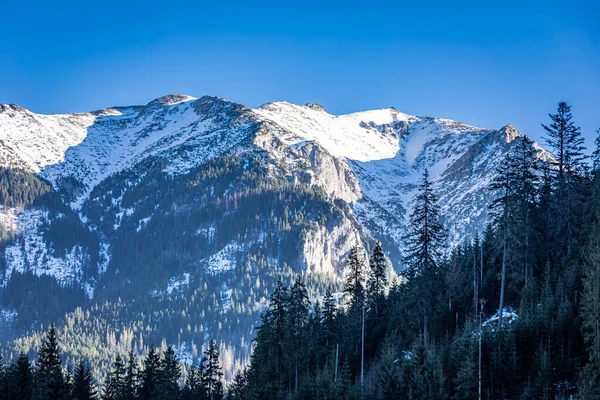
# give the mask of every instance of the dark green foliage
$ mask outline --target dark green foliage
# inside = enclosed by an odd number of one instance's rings
[[[74,400],[96,400],[98,397],[96,386],[90,370],[87,366],[84,361],[80,361],[75,370],[74,376],[72,396]]]
[[[203,372],[202,367],[198,369],[192,365],[188,371],[182,395],[183,400],[191,400],[206,399],[206,391],[202,379]],[[241,381],[237,387],[234,386],[235,390],[232,389],[232,392],[235,392],[237,397],[232,397],[236,399],[241,399],[241,394],[245,386],[245,382]],[[239,381],[236,374],[236,378],[235,382]]]
[[[25,207],[34,203],[52,190],[51,186],[46,182],[42,180],[32,173],[27,171],[0,167],[0,203],[6,207]]]
[[[302,331],[300,341],[286,342],[287,330],[281,336],[275,321],[290,319],[289,293],[281,285],[276,291],[282,300],[272,297],[270,306],[259,326],[252,361],[242,388],[236,385],[236,392],[250,398],[340,398],[477,399],[529,399],[600,399],[600,180],[597,173],[587,175],[581,154],[579,131],[572,122],[568,105],[560,104],[558,115],[553,115],[549,141],[560,156],[554,169],[540,169],[530,143],[523,137],[514,138],[504,164],[492,186],[497,196],[492,208],[493,221],[482,235],[457,247],[443,257],[444,230],[438,220],[435,193],[426,173],[417,196],[408,239],[407,269],[402,283],[396,279],[387,292],[380,289],[382,250],[378,245],[371,258],[369,276],[361,275],[360,256],[355,248],[349,255],[345,286],[346,305],[336,305],[330,292],[312,307],[309,328]],[[360,323],[361,299],[367,299],[365,331],[365,382],[361,386]],[[300,371],[300,389],[294,383],[296,358],[301,357],[309,360]]]
[[[109,374],[106,381],[102,395],[102,400],[120,400],[124,397],[125,389],[125,366],[123,361],[120,355],[117,356],[112,366],[112,369]]]
[[[160,356],[154,346],[152,346],[144,361],[144,365],[141,376],[140,396],[145,399],[155,399],[159,398],[158,388],[160,383]]]
[[[37,367],[35,377],[36,382],[35,387],[35,398],[53,400],[62,400],[66,398],[67,394],[67,387],[60,356],[57,336],[55,327],[52,323],[50,326],[45,339],[40,348],[37,363]]]
[[[159,398],[168,399],[175,399],[179,397],[179,381],[181,377],[181,369],[175,353],[172,347],[169,346],[164,353],[160,363],[160,382],[158,386],[158,390],[160,394]],[[218,365],[218,357],[217,359],[217,367]]]
[[[223,376],[219,362],[219,355],[217,346],[214,340],[210,340],[208,347],[204,354],[203,363],[204,367],[202,379],[203,384],[208,399],[212,400],[221,399],[223,396],[223,391],[222,378]]]
[[[203,367],[199,369],[191,367],[187,374],[185,385],[181,385],[182,368],[173,349],[169,346],[161,355],[153,346],[144,361],[144,368],[141,381],[138,377],[136,358],[133,352],[129,353],[127,364],[120,355],[116,356],[102,389],[102,396],[98,396],[98,388],[86,361],[80,360],[75,368],[74,375],[64,371],[60,357],[55,328],[52,324],[39,352],[38,361],[32,366],[26,354],[21,353],[15,363],[7,365],[0,363],[0,400],[17,399],[21,400],[44,399],[79,400],[96,400],[100,398],[112,400],[135,400],[158,399],[181,400],[223,399],[224,393],[221,368],[219,362],[219,353],[215,342],[211,341],[205,354]],[[240,371],[232,388],[238,392],[237,399],[243,399],[246,388],[247,374]]]
[[[10,366],[6,372],[7,386],[7,397],[10,398],[28,400],[32,399],[33,393],[33,373],[31,365],[26,354],[21,353],[15,364]]]

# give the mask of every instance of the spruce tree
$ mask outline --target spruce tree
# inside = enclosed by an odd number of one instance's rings
[[[592,154],[592,169],[595,175],[597,173],[600,168],[600,129],[599,129],[597,130],[596,131],[596,137],[594,141],[595,147],[595,148]]]
[[[126,372],[125,365],[120,355],[117,355],[112,365],[112,369],[108,375],[104,388],[102,395],[102,400],[120,400],[124,398]]]
[[[35,394],[37,399],[58,400],[62,400],[66,398],[67,392],[65,377],[63,373],[62,364],[59,352],[59,347],[54,324],[51,324],[44,340],[42,344],[38,355],[37,368],[35,376],[36,382],[36,387]]]
[[[203,368],[201,367],[197,368],[193,366],[191,366],[187,374],[183,391],[183,400],[193,400],[202,399],[206,398],[206,392],[202,382]],[[233,397],[237,399],[239,397]]]
[[[308,292],[305,284],[298,276],[290,291],[288,310],[288,322],[286,331],[288,339],[286,348],[293,349],[293,360],[294,390],[297,391],[300,383],[299,370],[301,368],[300,364],[304,355],[304,348],[309,339],[305,335],[305,328],[308,324],[309,320],[310,302],[308,298]]]
[[[587,346],[588,360],[580,375],[579,382],[581,393],[585,398],[600,398],[600,176],[594,176],[594,201],[593,226],[586,249],[583,270],[583,288],[580,313],[582,324],[582,329]]]
[[[442,256],[442,248],[447,236],[446,231],[439,221],[439,211],[438,200],[433,188],[433,184],[429,179],[429,172],[425,169],[418,191],[412,202],[413,210],[410,216],[410,231],[407,237],[407,253],[405,259],[407,267],[405,275],[409,282],[415,284],[420,296],[416,300],[423,316],[423,341],[428,344],[428,335],[429,319],[434,310],[434,300],[438,293],[439,288],[438,284],[440,277],[438,269]]]
[[[499,327],[502,328],[503,324],[503,317],[505,302],[507,272],[510,262],[511,238],[513,237],[511,229],[515,227],[511,223],[516,213],[517,206],[516,177],[516,164],[512,154],[508,153],[505,157],[501,166],[497,169],[497,173],[489,189],[495,192],[496,197],[492,202],[490,206],[494,226],[500,237],[502,242],[502,250],[501,283],[499,309],[498,311],[499,319]]]
[[[157,399],[159,394],[158,391],[160,368],[160,356],[153,344],[144,360],[144,364],[141,376],[140,389],[140,397],[148,400]]]
[[[367,283],[367,290],[370,304],[370,308],[374,309],[376,316],[379,316],[379,308],[381,308],[383,302],[385,290],[387,286],[387,276],[388,262],[380,242],[377,242],[369,261],[370,273]]]
[[[336,321],[336,305],[335,300],[331,292],[331,285],[329,285],[326,291],[323,301],[323,318],[322,322],[323,328],[323,333],[326,347],[329,349],[329,347],[333,342],[335,334],[336,329],[335,325]]]
[[[207,395],[210,400],[215,400],[223,398],[223,386],[222,381],[223,375],[219,361],[219,354],[217,345],[215,341],[211,340],[204,354],[205,364],[203,378],[203,382]]]
[[[583,170],[585,157],[584,152],[583,140],[580,129],[574,124],[570,106],[565,102],[560,102],[556,114],[549,114],[551,125],[542,125],[547,134],[547,142],[551,149],[554,156],[554,168],[550,170],[553,177],[553,187],[555,191],[553,233],[554,241],[560,245],[558,252],[563,251],[568,257],[572,251],[574,235],[576,231],[576,212],[579,205],[578,190],[577,185],[579,176]]]
[[[345,294],[351,307],[355,305],[362,307],[364,300],[364,292],[365,274],[366,274],[364,262],[360,254],[360,250],[357,244],[351,250],[346,264],[345,275],[346,275],[345,280],[344,294]]]
[[[234,378],[228,388],[227,400],[243,400],[247,398],[246,388],[248,383],[247,380],[247,369],[236,371]]]
[[[136,356],[132,349],[129,353],[128,361],[125,373],[123,396],[123,400],[133,400],[137,398],[137,393],[139,381],[138,370]]]
[[[8,384],[6,390],[6,394],[12,398],[22,400],[28,400],[33,398],[33,377],[32,368],[26,353],[21,352],[15,364],[8,368],[6,372]]]
[[[82,359],[77,366],[75,370],[73,386],[73,391],[72,396],[74,400],[96,400],[98,396],[97,388],[90,370]]]
[[[181,377],[181,371],[178,359],[172,347],[169,345],[164,353],[160,363],[159,385],[158,390],[159,394],[159,398],[166,399],[176,399],[179,394],[179,380]]]
[[[382,399],[395,399],[402,398],[405,393],[405,389],[403,386],[403,379],[401,366],[402,364],[401,360],[397,353],[397,349],[391,337],[387,337],[383,342],[379,354],[377,368],[377,382],[380,394]]]

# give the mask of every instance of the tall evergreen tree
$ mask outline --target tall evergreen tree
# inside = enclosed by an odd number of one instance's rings
[[[586,398],[600,398],[600,176],[594,176],[593,215],[593,225],[586,248],[583,270],[583,287],[580,314],[582,321],[582,328],[587,347],[588,360],[580,375],[579,384],[581,388],[581,394]]]
[[[423,294],[417,300],[423,316],[423,342],[428,343],[428,335],[429,319],[434,310],[434,300],[439,289],[439,273],[438,269],[442,256],[442,248],[447,236],[446,231],[439,221],[439,211],[438,200],[433,188],[433,184],[429,179],[429,173],[425,169],[419,189],[412,202],[413,210],[410,216],[410,232],[407,238],[407,253],[405,261],[407,266],[405,277],[419,288],[418,291]]]
[[[183,400],[197,400],[206,398],[206,394],[204,386],[202,381],[203,369],[202,367],[198,368],[191,366],[187,374],[185,383],[183,391]],[[245,389],[245,383],[244,386]],[[237,399],[239,398],[235,397]]]
[[[74,400],[94,400],[98,399],[98,395],[97,388],[90,370],[82,359],[77,366],[75,370],[72,396]]]
[[[132,349],[129,353],[128,361],[125,373],[123,395],[123,400],[133,400],[137,398],[137,395],[139,380],[137,362],[135,354]]]
[[[140,397],[148,400],[157,399],[159,394],[158,392],[160,369],[160,356],[153,344],[144,360],[144,364],[141,376]]]
[[[380,242],[377,242],[369,261],[370,269],[370,274],[367,283],[367,290],[369,298],[370,307],[374,309],[377,316],[379,313],[379,309],[383,302],[385,290],[387,286],[387,277],[388,261],[383,250]]]
[[[67,396],[67,388],[61,360],[59,352],[59,347],[54,324],[51,324],[39,351],[37,364],[36,377],[36,387],[35,394],[37,399],[58,400],[64,400]]]
[[[350,251],[346,265],[345,274],[346,274],[344,292],[351,307],[354,305],[358,305],[362,307],[364,300],[365,293],[364,288],[366,273],[364,262],[360,254],[360,250],[357,244]]]
[[[178,359],[172,347],[168,346],[162,357],[160,364],[159,385],[158,389],[159,393],[159,398],[164,399],[177,399],[179,396],[179,380],[181,377],[181,371]]]
[[[308,298],[308,292],[306,286],[302,280],[298,277],[291,288],[289,298],[288,327],[287,331],[289,339],[286,347],[290,349],[295,349],[293,357],[294,390],[298,391],[300,381],[299,372],[300,364],[304,355],[303,347],[308,341],[304,334],[306,326],[308,325],[309,320],[310,302]]]
[[[499,327],[502,328],[505,302],[507,271],[510,264],[512,230],[510,229],[516,228],[511,223],[516,215],[518,202],[517,196],[516,177],[517,172],[516,168],[516,164],[512,154],[508,152],[501,166],[497,169],[497,174],[491,184],[490,189],[496,193],[496,197],[490,206],[492,213],[493,222],[496,230],[501,238],[502,248],[501,252],[502,256],[500,299],[498,312],[499,318]]]
[[[219,361],[219,353],[217,345],[215,341],[211,340],[204,354],[205,364],[203,379],[204,386],[206,390],[207,395],[210,400],[222,399],[223,395],[223,385],[222,381],[223,375]]]
[[[8,384],[5,390],[8,397],[21,400],[30,400],[33,396],[33,378],[32,367],[26,354],[21,352],[15,364],[8,368],[6,372],[6,379]]]
[[[576,212],[578,205],[577,189],[578,177],[583,170],[585,157],[584,153],[583,138],[579,127],[574,124],[570,106],[565,102],[560,102],[556,114],[549,114],[551,125],[542,125],[547,134],[547,142],[551,149],[554,156],[554,168],[550,170],[554,178],[554,189],[556,193],[554,207],[554,237],[556,244],[560,243],[567,256],[571,254],[573,241],[576,228]]]
[[[121,400],[124,398],[125,386],[126,371],[124,362],[120,355],[117,355],[112,365],[112,369],[109,374],[106,381],[102,395],[102,400]]]
[[[598,172],[600,168],[600,129],[599,129],[597,130],[596,131],[596,137],[594,141],[595,148],[592,154],[592,168],[594,173]]]

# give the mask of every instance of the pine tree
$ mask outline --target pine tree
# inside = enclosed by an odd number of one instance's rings
[[[367,285],[367,290],[369,298],[370,307],[375,310],[376,318],[379,314],[379,310],[383,303],[385,290],[387,286],[387,277],[388,261],[383,250],[380,242],[377,242],[373,250],[373,252],[370,258],[370,273]]]
[[[437,197],[434,192],[432,183],[429,179],[429,171],[425,170],[418,192],[412,202],[414,208],[410,217],[410,234],[406,237],[407,243],[407,254],[405,259],[407,266],[405,276],[409,282],[416,284],[417,290],[421,295],[417,300],[423,316],[423,341],[428,344],[428,333],[429,317],[433,313],[434,299],[437,295],[439,278],[438,267],[442,256],[441,251],[447,236],[446,231],[439,221],[439,207],[437,203]]]
[[[595,147],[595,148],[592,154],[592,168],[594,173],[597,173],[600,168],[600,129],[596,130],[596,137],[594,141]]]
[[[158,388],[159,394],[159,398],[166,399],[174,399],[178,398],[179,392],[179,380],[181,377],[181,369],[175,353],[172,347],[169,345],[164,353],[160,365],[160,372],[159,376],[160,382]]]
[[[308,297],[308,292],[306,286],[299,276],[294,283],[290,292],[289,300],[288,323],[287,335],[289,339],[287,344],[289,349],[294,349],[293,356],[294,390],[298,391],[300,380],[299,373],[300,363],[302,359],[305,345],[308,341],[304,335],[304,331],[309,321],[309,317],[310,303]]]
[[[578,176],[583,170],[585,157],[584,152],[583,140],[580,129],[574,124],[570,106],[565,102],[560,102],[556,114],[548,114],[552,122],[549,126],[541,125],[547,131],[547,142],[551,149],[554,156],[554,169],[550,170],[554,178],[555,201],[554,206],[554,241],[563,246],[557,250],[564,250],[567,256],[571,254],[573,245],[574,234],[576,230],[576,210],[578,206],[577,190]]]
[[[125,390],[125,382],[126,374],[125,365],[120,355],[117,355],[112,365],[112,369],[107,378],[102,395],[102,400],[119,400],[123,399]]]
[[[335,300],[331,292],[331,286],[328,286],[326,293],[323,300],[323,318],[322,322],[323,328],[323,332],[325,341],[325,345],[329,348],[331,343],[332,345],[335,334],[336,326],[335,328],[336,318],[336,305]]]
[[[405,389],[403,386],[403,379],[401,365],[402,365],[400,357],[398,357],[397,350],[393,340],[389,337],[383,341],[380,351],[378,362],[378,371],[377,375],[379,391],[383,399],[395,399],[402,398],[405,393]]]
[[[136,357],[132,350],[129,353],[128,362],[125,373],[123,396],[123,400],[133,400],[137,398],[137,393],[139,381],[138,372],[137,362]]]
[[[582,329],[587,346],[588,360],[580,375],[579,382],[581,393],[585,398],[600,398],[600,176],[594,176],[594,209],[593,217],[594,223],[586,249],[583,270],[583,288],[580,313],[582,321]]]
[[[159,394],[158,391],[160,368],[160,356],[153,344],[144,361],[144,367],[141,376],[140,397],[148,400],[157,399]]]
[[[511,261],[510,259],[511,241],[514,225],[511,224],[517,212],[517,207],[518,201],[517,197],[516,176],[516,164],[512,154],[508,153],[505,158],[489,188],[496,193],[496,197],[490,205],[492,212],[492,217],[495,228],[501,238],[502,244],[502,258],[500,299],[498,312],[499,318],[499,328],[503,327],[503,318],[505,301],[507,270]]]
[[[243,400],[247,398],[246,388],[248,383],[247,379],[248,379],[247,375],[248,373],[246,369],[242,370],[238,370],[235,375],[233,380],[230,385],[228,390],[227,400]]]
[[[37,399],[58,400],[62,400],[66,398],[67,394],[67,389],[62,367],[62,363],[60,358],[58,342],[54,324],[51,324],[47,333],[46,337],[41,346],[38,357],[37,368],[35,377],[36,381],[36,387],[35,394]]]
[[[191,366],[187,374],[182,396],[184,400],[189,400],[204,399],[206,395],[202,380],[203,371],[202,367],[198,368]]]
[[[218,349],[215,341],[211,340],[204,354],[205,364],[203,379],[203,383],[208,397],[211,400],[221,399],[223,396],[223,387],[222,380],[223,374],[220,366]]]
[[[21,400],[27,400],[32,399],[33,393],[33,377],[32,368],[26,353],[21,352],[15,364],[8,368],[6,372],[7,386],[6,390],[8,397]]]
[[[346,274],[344,292],[348,299],[350,306],[358,305],[359,307],[363,306],[364,299],[365,267],[363,259],[362,259],[358,245],[355,245],[351,250],[347,260],[345,274]]]
[[[96,386],[92,375],[90,370],[82,359],[77,366],[75,370],[74,380],[73,385],[73,392],[72,396],[74,400],[95,400],[98,398],[98,394]]]

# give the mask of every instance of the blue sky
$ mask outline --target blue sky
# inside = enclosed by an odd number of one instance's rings
[[[563,99],[572,104],[575,118],[589,140],[600,125],[600,6],[595,0],[548,1],[399,1],[327,2],[303,1],[253,2],[219,1],[123,2],[107,0],[102,2],[3,2],[0,17],[0,103],[15,103],[40,113],[85,111],[115,105],[144,104],[164,94],[216,95],[251,106],[282,99],[295,103],[318,102],[333,114],[391,106],[410,114],[444,117],[483,127],[498,128],[509,123],[538,140],[542,133],[540,125]]]

